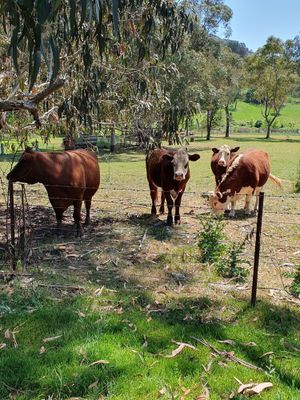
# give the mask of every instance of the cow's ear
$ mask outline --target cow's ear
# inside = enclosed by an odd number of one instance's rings
[[[223,196],[222,193],[218,191],[217,193],[216,191],[216,195],[220,200]]]
[[[231,153],[236,152],[240,149],[239,145],[238,147],[236,147],[230,150]]]
[[[161,157],[166,160],[171,160],[169,161],[173,160],[173,155],[169,154],[165,154]]]
[[[213,153],[215,154],[219,152],[219,149],[217,148],[212,148]]]
[[[189,160],[192,161],[198,161],[196,160],[200,159],[200,155],[196,154],[191,154],[193,155],[187,155],[189,156]]]
[[[25,152],[28,153],[33,153],[33,149],[31,147],[27,146],[25,149]]]

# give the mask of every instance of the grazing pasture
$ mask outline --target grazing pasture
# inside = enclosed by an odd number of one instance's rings
[[[189,146],[189,154],[198,153],[202,156],[197,163],[190,163],[191,176],[181,203],[181,226],[166,227],[165,216],[151,217],[151,205],[145,167],[145,155],[141,152],[100,155],[101,185],[93,200],[91,222],[82,239],[75,239],[71,208],[66,214],[61,237],[55,237],[55,216],[42,186],[27,186],[28,222],[34,229],[31,245],[32,253],[26,272],[11,282],[1,284],[0,329],[0,398],[33,399],[206,399],[209,392],[210,399],[247,398],[236,393],[241,383],[270,381],[274,386],[260,394],[261,399],[298,399],[300,395],[299,365],[300,343],[300,320],[299,303],[285,292],[290,280],[284,273],[299,262],[300,218],[300,197],[292,194],[300,156],[300,135],[294,135],[292,140],[278,134],[268,141],[247,135],[227,139],[218,137],[209,142],[197,140]],[[265,188],[266,193],[259,279],[258,303],[255,309],[249,307],[251,276],[243,283],[217,276],[213,265],[201,264],[198,246],[198,233],[205,228],[205,220],[210,212],[203,193],[214,189],[215,181],[210,169],[211,149],[225,143],[231,147],[240,146],[240,152],[250,148],[265,149],[270,155],[271,173],[283,179],[283,192],[268,182]],[[236,219],[225,219],[225,232],[229,239],[239,241],[247,237],[244,257],[246,267],[251,269],[253,264],[255,216],[245,217],[242,211],[244,200],[238,202]],[[5,242],[6,222],[5,208],[0,206],[1,242]],[[9,161],[0,161],[2,174],[8,173]],[[204,340],[223,354],[205,346],[194,338]],[[251,363],[250,367],[231,360],[233,353],[240,361]],[[7,259],[1,250],[0,258],[7,266]],[[182,342],[189,344],[176,352]]]

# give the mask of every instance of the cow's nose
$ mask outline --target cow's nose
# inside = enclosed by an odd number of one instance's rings
[[[177,172],[179,173],[175,173],[175,178],[178,180],[182,180],[184,178],[184,174],[181,172]]]
[[[226,163],[225,162],[220,160],[218,163],[219,166],[226,166]]]

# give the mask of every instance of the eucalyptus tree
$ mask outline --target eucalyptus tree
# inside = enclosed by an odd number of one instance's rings
[[[261,111],[267,127],[266,138],[270,137],[272,125],[280,113],[292,89],[296,82],[295,65],[291,57],[286,44],[279,39],[274,37],[270,37],[264,46],[258,49],[256,53],[247,58],[248,84],[253,91],[254,98],[260,102],[262,107]]]

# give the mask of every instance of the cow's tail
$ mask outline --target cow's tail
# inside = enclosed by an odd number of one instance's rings
[[[281,188],[283,187],[282,184],[281,180],[277,177],[274,175],[270,174],[269,177],[270,179],[273,183]]]

